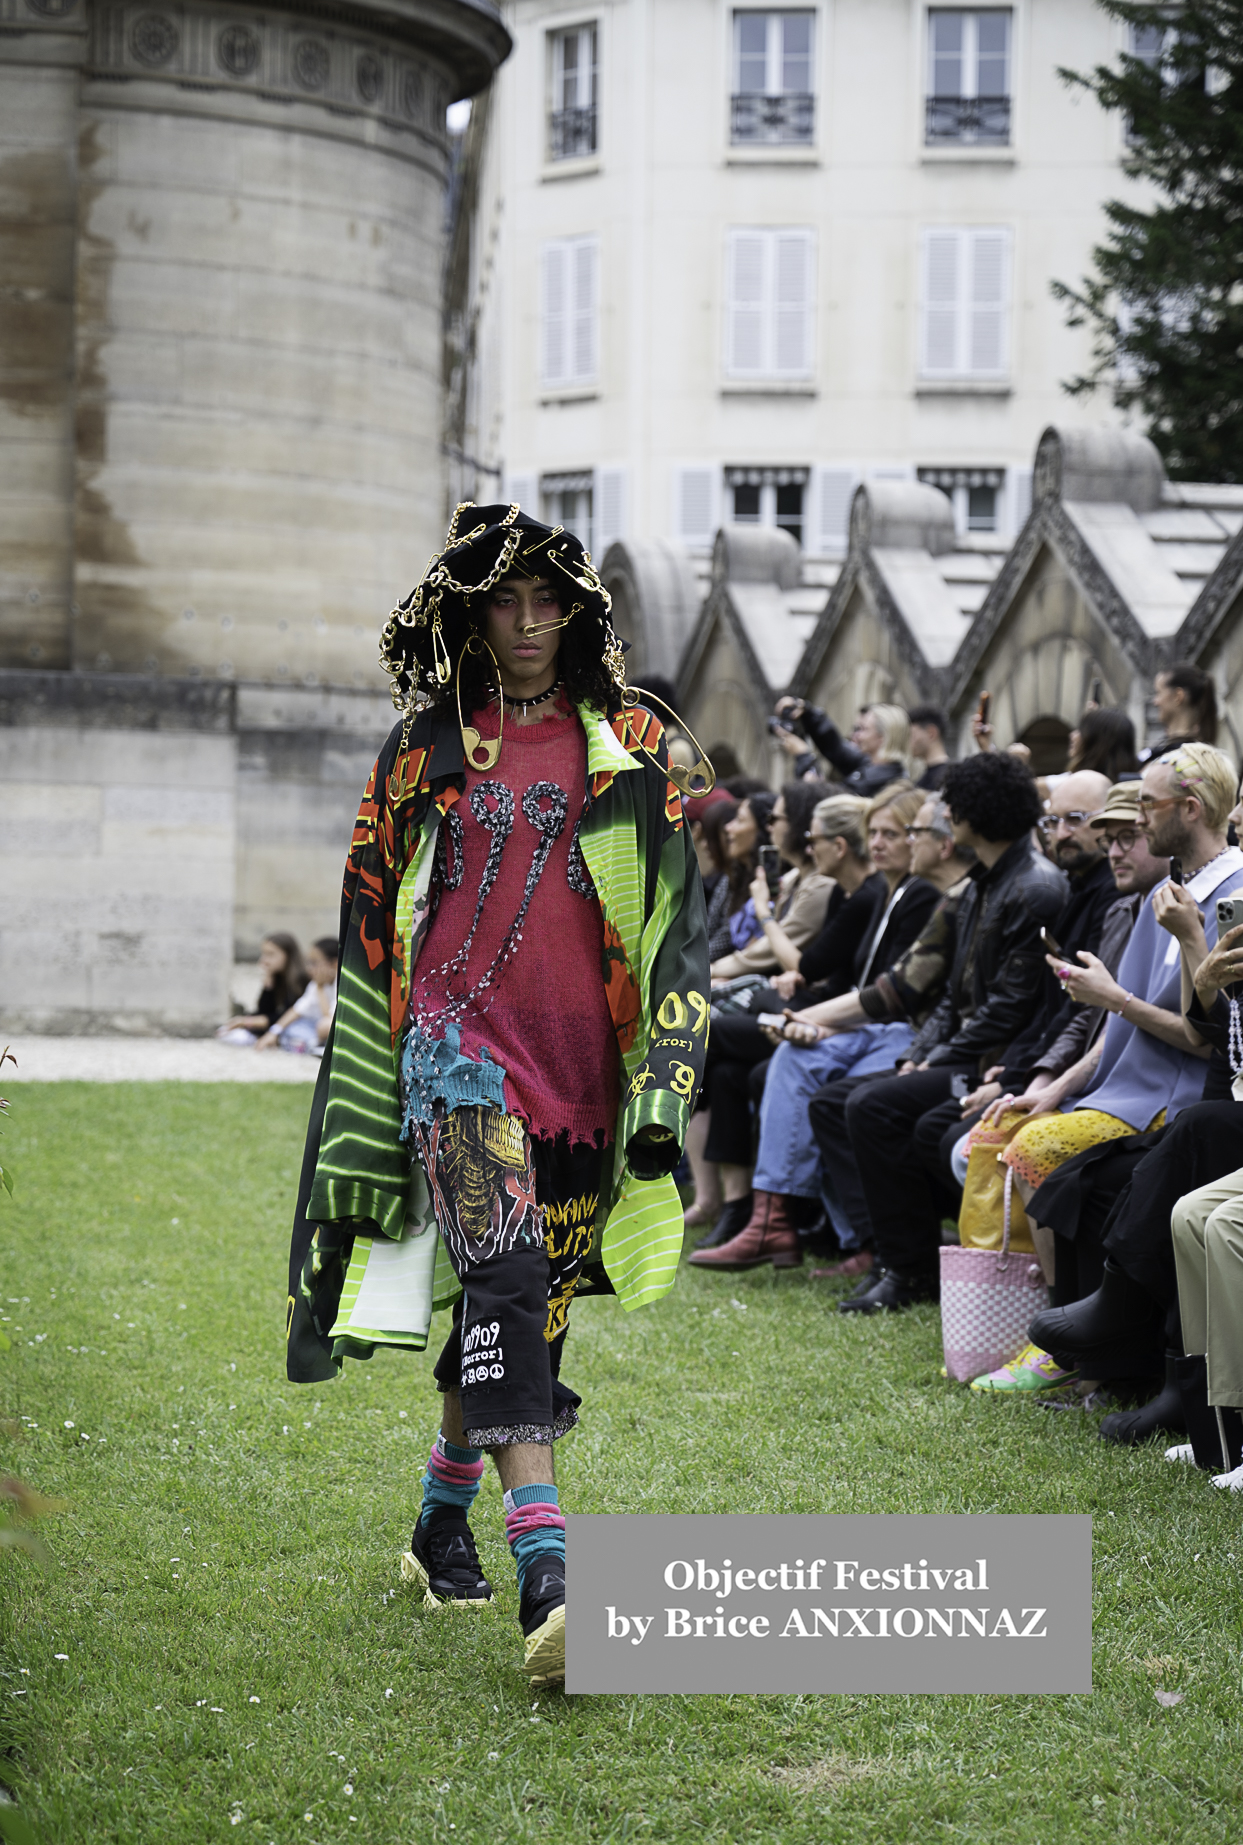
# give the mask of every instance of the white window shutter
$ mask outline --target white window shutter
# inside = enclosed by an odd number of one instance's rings
[[[921,371],[926,375],[950,375],[961,368],[960,348],[962,315],[960,310],[963,232],[952,229],[937,229],[924,232],[924,258]]]
[[[730,375],[740,377],[760,375],[765,368],[765,313],[767,240],[762,232],[735,230],[730,233],[728,253],[728,317],[726,369]]]
[[[539,516],[538,493],[538,482],[535,474],[514,472],[506,475],[505,496],[507,505],[516,503],[524,510]]]
[[[568,325],[568,285],[569,251],[564,241],[545,243],[543,249],[541,355],[541,374],[545,384],[559,384],[567,381],[569,375],[570,329]]]
[[[859,475],[855,469],[826,467],[817,471],[815,517],[816,549],[821,555],[836,556],[844,554],[848,542],[850,510]]]
[[[811,369],[813,302],[813,242],[809,231],[780,231],[774,235],[774,333],[773,371],[782,376],[806,376]]]
[[[705,549],[711,545],[716,531],[716,503],[717,475],[714,469],[701,466],[689,466],[675,470],[675,532],[681,543],[692,549]]]
[[[1009,238],[1004,228],[969,231],[969,338],[966,368],[974,376],[999,376],[1005,373],[1007,361],[1006,343],[1008,298]]]
[[[594,239],[580,239],[570,246],[569,254],[572,267],[573,313],[573,339],[571,373],[574,383],[592,382],[597,374],[597,282],[598,246]]]
[[[1033,469],[1026,467],[1009,469],[1007,475],[1007,484],[1009,495],[1010,533],[1015,536],[1021,531],[1031,513]]]
[[[597,469],[595,476],[594,489],[595,540],[597,559],[602,559],[610,544],[626,536],[626,471],[621,467]]]

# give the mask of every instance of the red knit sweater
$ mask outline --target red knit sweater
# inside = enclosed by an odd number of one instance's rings
[[[465,791],[451,811],[461,823],[446,823],[443,871],[437,873],[438,901],[416,965],[411,1014],[431,1039],[443,1039],[445,1020],[437,1016],[450,998],[473,990],[504,945],[537,868],[519,942],[491,980],[454,1019],[461,1027],[460,1053],[476,1061],[483,1046],[504,1070],[507,1110],[524,1118],[532,1135],[549,1138],[564,1131],[577,1140],[612,1133],[619,1101],[619,1052],[604,990],[602,917],[598,898],[572,887],[587,877],[580,855],[570,850],[585,799],[587,740],[578,716],[559,699],[553,714],[530,726],[506,722],[499,761],[490,772],[468,768]],[[470,933],[491,852],[495,862],[498,840],[504,841],[464,965],[449,968]],[[541,867],[537,863],[555,819],[541,829],[524,813],[524,801],[541,816],[565,815]],[[497,715],[484,712],[472,719],[484,737],[497,735]],[[506,797],[512,797],[512,813],[506,837]],[[551,783],[555,792],[533,793],[539,783]]]

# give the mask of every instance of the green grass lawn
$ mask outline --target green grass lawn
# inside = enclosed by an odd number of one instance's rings
[[[0,1685],[12,1782],[46,1845],[95,1843],[572,1840],[925,1841],[1232,1840],[1243,1831],[1240,1710],[1242,1504],[1151,1449],[1121,1453],[1101,1447],[1092,1417],[976,1398],[940,1379],[939,1324],[933,1309],[876,1322],[844,1317],[801,1275],[683,1276],[671,1298],[630,1316],[602,1298],[575,1307],[565,1374],[586,1399],[582,1429],[558,1446],[563,1502],[578,1512],[1088,1512],[1095,1516],[1095,1687],[1091,1697],[703,1697],[577,1698],[528,1692],[520,1675],[516,1599],[494,1476],[486,1481],[474,1522],[499,1603],[476,1616],[427,1615],[398,1577],[436,1411],[428,1356],[379,1358],[315,1389],[285,1383],[283,1343],[287,1233],[309,1093],[278,1087],[15,1085],[6,1145],[20,1177],[16,1202],[0,1201],[1,1328],[14,1342],[0,1362],[0,1411],[28,1432],[5,1438],[0,1465],[71,1506],[44,1526],[55,1560],[45,1576],[24,1555],[0,1555]]]

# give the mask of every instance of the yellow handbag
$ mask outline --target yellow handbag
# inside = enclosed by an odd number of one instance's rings
[[[999,1157],[1017,1130],[1032,1117],[1024,1113],[1009,1113],[992,1125],[976,1124],[968,1138],[968,1164],[959,1223],[960,1245],[965,1248],[1001,1250],[1004,1232],[1004,1196],[1007,1167]],[[1035,1253],[1029,1223],[1017,1194],[1012,1196],[1009,1248],[1016,1253]]]

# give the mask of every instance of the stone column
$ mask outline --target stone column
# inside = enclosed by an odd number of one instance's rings
[[[349,7],[264,10],[197,0],[91,0],[89,54],[83,81],[77,318],[78,425],[73,664],[78,668],[293,685],[378,686],[377,637],[391,604],[416,580],[442,528],[440,281],[449,100],[481,87],[509,47],[495,7],[480,0],[383,0]]]

